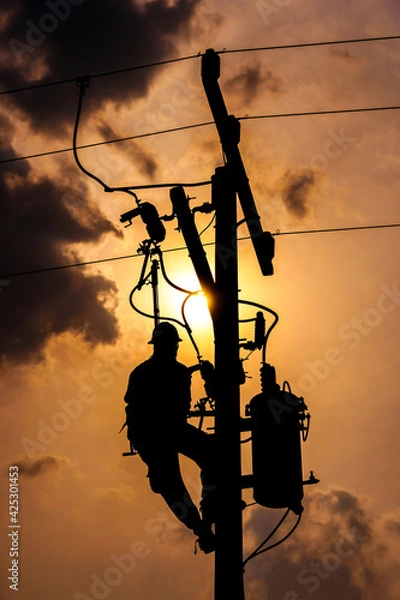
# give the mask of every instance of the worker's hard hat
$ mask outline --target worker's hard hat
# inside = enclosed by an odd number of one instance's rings
[[[178,334],[177,329],[173,325],[168,322],[161,322],[154,328],[151,340],[147,343],[152,344],[159,342],[168,341],[178,342],[182,341]]]

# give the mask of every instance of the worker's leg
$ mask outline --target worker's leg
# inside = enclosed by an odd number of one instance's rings
[[[202,494],[202,498],[201,505],[203,518],[210,523],[215,522],[215,515],[217,498],[216,487],[216,466],[215,443],[215,437],[204,432],[188,424],[180,437],[179,444],[179,452],[194,461],[201,468]]]
[[[216,482],[216,470],[215,437],[204,432],[190,425],[187,425],[180,436],[179,439],[178,451],[192,460],[201,468],[201,476],[204,488],[204,494],[215,488]]]
[[[201,518],[198,510],[193,502],[181,476],[178,453],[164,448],[155,455],[144,452],[139,452],[142,458],[149,468],[148,475],[150,484],[152,491],[161,495],[177,518],[190,529],[197,531],[201,524]]]
[[[173,449],[168,448],[165,444],[156,454],[155,451],[147,452],[142,448],[137,448],[138,452],[142,459],[149,467],[148,475],[151,488],[154,492],[160,494],[178,519],[198,536],[198,542],[199,546],[203,552],[208,553],[215,550],[215,537],[211,527],[210,523],[202,519],[198,510],[194,504],[184,483],[181,474],[178,453]]]

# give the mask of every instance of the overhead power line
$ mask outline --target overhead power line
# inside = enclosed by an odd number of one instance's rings
[[[357,43],[364,43],[382,41],[388,41],[400,39],[400,35],[393,35],[389,36],[382,36],[366,38],[354,38],[343,40],[333,40],[317,42],[312,42],[276,45],[261,47],[234,49],[223,49],[217,53],[222,54],[241,53],[293,49],[320,47],[334,45]],[[89,76],[92,79],[115,75],[143,69],[166,65],[195,59],[200,57],[204,54],[201,51],[195,54],[159,61],[118,69],[95,73]],[[9,95],[22,92],[46,88],[75,82],[76,77],[42,83],[6,90],[0,91],[0,96],[5,95]]]
[[[272,235],[280,236],[285,235],[295,235],[312,234],[329,233],[355,231],[361,231],[365,230],[376,229],[395,228],[400,227],[400,223],[390,223],[388,224],[380,224],[348,227],[330,228],[313,229],[309,230],[293,231],[282,232],[278,230],[274,233]]]
[[[339,114],[358,113],[373,112],[391,110],[398,110],[400,107],[399,105],[389,105],[391,106],[360,107],[341,109],[318,110],[312,111],[287,113],[256,115],[252,116],[247,114],[243,117],[239,117],[239,120],[257,120],[262,119],[285,118],[290,117],[313,116],[326,115]]]
[[[338,109],[285,113],[278,113],[254,115],[246,115],[236,118],[240,121],[244,121],[268,119],[330,115],[356,113],[374,112],[396,110],[400,110],[400,105],[392,105],[388,106],[362,107]],[[139,134],[91,143],[77,146],[78,150],[91,148],[106,145],[114,144],[166,134],[174,133],[192,129],[214,125],[214,120],[205,122]],[[72,147],[65,148],[27,155],[0,160],[0,164],[7,164],[20,161],[59,154],[73,151]]]
[[[12,278],[22,276],[39,274],[47,272],[63,270],[72,268],[76,268],[129,259],[143,257],[143,254],[135,253],[133,254],[110,257],[88,261],[72,263],[43,268],[4,274],[0,274],[0,279]],[[318,234],[358,231],[377,229],[396,228],[400,227],[400,223],[390,223],[388,224],[380,224],[361,226],[330,228],[282,232],[278,230],[271,235],[275,236],[293,235]],[[187,251],[186,246],[164,249],[163,253],[170,253],[174,252]],[[238,237],[238,241],[245,241],[251,239],[250,236]],[[216,242],[205,242],[202,246],[214,246]]]
[[[383,36],[363,38],[355,38],[344,40],[339,40],[315,42],[311,42],[290,44],[276,45],[260,47],[255,47],[236,49],[227,49],[222,51],[221,53],[243,53],[250,52],[267,51],[287,49],[295,49],[316,47],[332,45],[372,42],[381,41],[386,41],[400,39],[400,35],[395,35],[391,36]]]
[[[182,131],[212,125],[215,123],[211,120],[210,122],[206,122],[173,128],[129,136],[96,142],[77,146],[78,150],[119,143],[149,137]],[[1,160],[0,164],[2,164],[46,156],[74,151],[72,147],[66,148],[23,156],[15,157],[9,159]]]
[[[165,65],[194,59],[200,57],[201,53],[197,54],[189,55],[172,59],[168,59],[160,61],[118,69],[93,74],[88,76],[92,79],[125,73],[133,71]],[[45,88],[76,82],[76,77],[71,78],[27,86],[4,91],[0,91],[0,95],[7,95],[27,91]]]

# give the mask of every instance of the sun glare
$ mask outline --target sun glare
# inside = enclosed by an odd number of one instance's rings
[[[206,327],[211,324],[211,320],[207,304],[207,300],[204,294],[201,292],[196,294],[189,296],[184,305],[184,314],[189,326],[194,328],[199,327]]]
[[[181,311],[183,306],[184,316],[190,327],[194,330],[209,328],[212,324],[207,304],[207,300],[204,294],[200,289],[199,283],[195,274],[185,271],[177,273],[172,272],[171,277],[172,281],[184,290],[188,290],[188,294],[169,289],[171,291],[162,297],[166,302],[165,306],[161,300],[161,312],[169,315],[170,313],[180,320],[182,320],[182,316]]]

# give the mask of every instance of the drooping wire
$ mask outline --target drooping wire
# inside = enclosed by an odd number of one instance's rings
[[[302,513],[300,513],[294,525],[290,531],[281,539],[275,543],[265,548],[261,549],[254,553],[253,553],[244,561],[243,566],[250,560],[253,558],[278,546],[287,540],[294,532],[297,528],[300,523],[302,517]],[[268,539],[270,539],[270,535]],[[264,543],[266,543],[267,539]]]
[[[85,175],[94,180],[101,185],[104,189],[104,191],[111,191],[109,187],[96,175],[92,173],[84,167],[79,158],[77,150],[77,137],[81,114],[82,110],[83,100],[90,82],[90,78],[87,76],[76,79],[79,90],[79,95],[78,104],[74,127],[73,134],[73,152],[74,158],[76,163],[79,168]]]
[[[163,259],[162,249],[158,246],[155,246],[152,253],[157,255],[159,259],[159,263],[162,275],[167,284],[179,291],[188,294],[181,306],[182,322],[177,319],[170,317],[158,316],[159,320],[167,321],[175,323],[184,328],[194,348],[199,364],[202,360],[202,356],[193,335],[192,330],[186,318],[184,309],[187,300],[194,294],[200,293],[199,291],[193,292],[179,286],[171,281],[167,275]],[[139,281],[130,293],[129,302],[134,311],[144,317],[154,319],[154,315],[145,312],[136,306],[133,301],[133,297],[136,291],[140,290],[147,281],[151,274],[150,271],[146,276],[145,273],[149,258],[149,252],[147,252],[145,258]]]
[[[204,234],[206,230],[208,230],[210,226],[211,226],[214,221],[216,217],[216,213],[214,213],[214,214],[209,222],[203,229],[199,234],[199,238],[200,237]]]
[[[73,154],[77,165],[84,174],[98,183],[103,187],[104,191],[109,193],[114,192],[124,192],[134,196],[137,201],[137,197],[133,190],[136,189],[148,189],[180,186],[189,187],[211,185],[211,181],[207,180],[207,181],[183,183],[171,183],[149,184],[134,186],[129,186],[111,187],[105,183],[102,179],[84,167],[79,158],[78,154],[77,137],[81,114],[82,110],[83,100],[90,82],[90,76],[85,76],[77,79],[76,81],[79,88],[79,95],[77,111],[73,133]]]
[[[174,288],[175,289],[186,294],[191,294],[194,292],[191,290],[189,290],[182,287],[178,285],[171,281],[171,280],[167,274],[165,267],[163,256],[163,254],[160,248],[159,249],[158,247],[157,252],[159,259],[161,271],[163,277],[167,284]]]
[[[83,100],[90,82],[90,76],[85,76],[77,79],[77,84],[79,88],[79,95],[77,111],[73,133],[73,153],[75,161],[80,170],[87,176],[101,185],[106,193],[116,191],[109,186],[99,177],[91,172],[85,167],[84,167],[79,158],[77,150],[77,137],[81,114],[82,110]],[[137,195],[132,190],[128,189],[117,190],[119,191],[123,191],[134,197],[137,202],[138,200]]]
[[[133,303],[133,299],[132,299],[134,294],[138,289],[138,285],[136,285],[131,292],[129,298],[129,302],[134,311],[141,315],[148,318],[154,319],[154,315],[152,314],[147,313],[140,309]],[[159,320],[162,321],[166,321],[173,322],[186,329],[186,328],[185,324],[181,322],[177,319],[171,317],[167,317],[159,315]]]
[[[253,301],[249,301],[240,299],[239,303],[253,306],[261,309],[269,313],[274,317],[274,321],[268,329],[265,335],[262,352],[262,359],[263,365],[266,361],[266,349],[268,340],[270,335],[272,331],[279,321],[279,317],[277,313],[273,310],[261,304],[257,303]]]
[[[183,301],[181,307],[181,313],[185,328],[191,342],[195,350],[199,363],[201,362],[202,356],[200,352],[197,344],[193,336],[191,328],[187,320],[185,313],[185,309],[186,303],[192,295],[200,293],[200,291],[194,291],[188,290],[172,282],[168,275],[166,271],[165,265],[161,248],[157,248],[157,253],[159,257],[159,262],[161,270],[162,275],[167,284],[178,291],[187,294],[186,298]]]
[[[186,298],[182,301],[181,310],[182,319],[184,323],[187,333],[196,352],[199,364],[201,362],[202,356],[200,352],[197,344],[193,336],[191,328],[185,314],[185,309],[187,301],[194,295],[202,293],[202,290],[198,290],[194,291],[186,289],[182,287],[171,281],[166,271],[165,265],[162,252],[160,248],[157,248],[157,253],[159,257],[159,261],[162,275],[167,284],[178,291],[187,294]]]
[[[245,566],[245,565],[260,552],[261,548],[269,541],[278,530],[281,526],[287,517],[290,511],[289,507],[280,520],[274,528],[262,542],[257,547],[243,562],[243,571]]]
[[[192,330],[187,320],[185,313],[185,307],[188,300],[194,295],[201,293],[201,290],[193,292],[190,292],[183,301],[181,307],[181,314],[189,337],[195,349],[197,356],[198,362],[201,363],[202,361],[202,356],[196,343],[192,333]]]
[[[139,281],[136,285],[132,290],[129,296],[129,302],[133,310],[139,314],[145,317],[149,318],[154,319],[154,315],[147,313],[140,309],[135,305],[133,301],[133,297],[136,291],[140,290],[147,281],[151,274],[150,272],[146,275],[143,274],[144,269],[142,269],[142,273]],[[174,318],[170,317],[166,317],[159,315],[159,320],[161,320],[173,322],[186,329],[185,324]],[[144,267],[147,265],[148,259],[147,255],[145,258]]]

